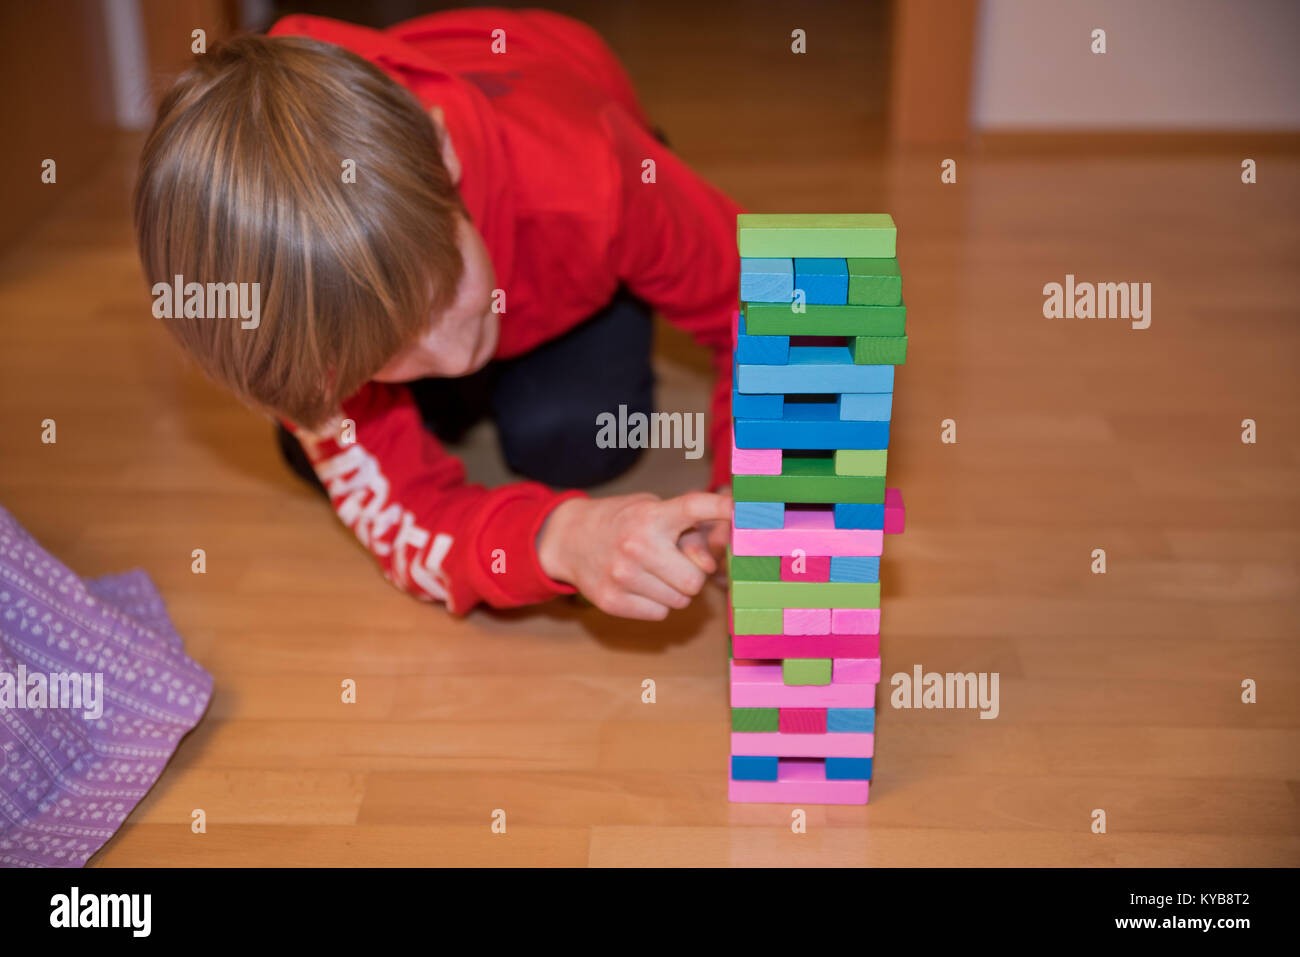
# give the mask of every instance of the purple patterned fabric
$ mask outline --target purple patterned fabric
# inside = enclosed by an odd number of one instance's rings
[[[202,717],[212,692],[212,676],[187,656],[153,584],[142,569],[85,582],[46,552],[4,508],[0,508],[0,866],[82,866],[113,834],[159,776],[179,741]]]

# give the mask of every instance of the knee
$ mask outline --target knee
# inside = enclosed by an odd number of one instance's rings
[[[586,488],[610,481],[627,472],[641,457],[644,449],[621,443],[613,445],[597,440],[601,430],[597,412],[590,409],[574,410],[559,410],[552,408],[545,414],[531,416],[501,430],[501,447],[510,470],[529,478],[553,486],[567,488]],[[640,410],[648,414],[652,406],[649,401],[628,406],[628,414]],[[608,411],[617,417],[617,407]]]

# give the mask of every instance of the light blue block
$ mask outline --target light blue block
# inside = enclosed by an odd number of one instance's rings
[[[747,394],[893,393],[895,367],[891,365],[855,365],[848,346],[790,346],[788,365],[763,365],[737,362],[735,374],[736,391]]]
[[[847,582],[870,583],[879,581],[880,557],[831,556],[829,582]]]
[[[740,274],[740,297],[742,301],[788,303],[792,301],[794,286],[794,262],[790,259],[766,258],[742,258]],[[846,272],[846,294],[847,290],[847,276]]]
[[[889,422],[843,421],[838,418],[837,402],[800,403],[784,402],[781,418],[767,419],[736,419],[735,424],[735,440],[738,448],[749,449],[825,450],[830,449],[884,449],[888,447]]]
[[[732,401],[732,414],[735,419],[781,419],[784,403],[784,395],[743,395],[733,390]]]
[[[827,733],[874,733],[875,717],[874,708],[827,708]]]
[[[751,336],[746,333],[744,315],[740,315],[735,361],[756,364],[784,364],[788,363],[789,345],[789,335],[771,335]]]
[[[827,757],[826,761],[825,772],[827,780],[870,780],[872,772],[872,758]]]
[[[774,756],[746,756],[732,755],[731,760],[731,776],[733,780],[773,781],[777,780],[779,758]]]
[[[840,396],[840,416],[843,420],[866,421],[890,421],[892,410],[892,392],[888,393],[847,393]]]
[[[849,275],[846,260],[835,258],[795,258],[794,263],[794,288],[803,290],[806,304],[827,305],[847,305]]]
[[[736,501],[734,505],[734,527],[753,529],[780,529],[784,527],[785,516],[784,514],[785,504],[780,502],[750,502]]]

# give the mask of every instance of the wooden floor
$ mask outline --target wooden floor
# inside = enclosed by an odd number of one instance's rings
[[[836,104],[808,102],[808,150],[765,138],[766,118],[730,74],[750,52],[685,36],[677,59],[662,66],[654,47],[628,55],[652,111],[686,159],[752,209],[890,210],[896,218],[912,346],[897,380],[889,482],[906,493],[908,532],[889,541],[882,571],[884,672],[999,672],[1000,717],[980,721],[974,712],[893,710],[882,685],[871,805],[808,809],[808,834],[791,834],[789,807],[727,804],[728,717],[723,593],[716,591],[661,625],[624,622],[569,604],[456,619],[391,590],[331,512],[281,467],[266,424],[188,370],[150,312],[130,240],[126,201],[132,141],[38,233],[0,260],[0,502],[70,566],[89,576],[143,565],[161,588],[190,653],[216,676],[215,700],[160,782],[94,863],[105,865],[1139,865],[1300,864],[1300,291],[1300,156],[1261,156],[1257,186],[1239,183],[1240,155],[960,157],[957,185],[939,183],[939,154],[885,155],[870,122],[835,121]],[[1119,320],[1044,320],[1042,286],[1069,273],[1082,280],[1152,282],[1152,328],[1136,332]],[[660,340],[661,406],[704,408],[704,361],[668,331]],[[703,465],[660,451],[615,486],[675,493],[703,479]],[[473,436],[465,455],[476,479],[504,478],[488,429]],[[830,68],[810,58],[770,82],[826,83]],[[690,91],[693,65],[718,80],[707,103]],[[57,420],[57,445],[39,443],[42,418]],[[357,680],[358,704],[338,703],[344,678]],[[207,575],[190,574],[193,548],[207,549]],[[1257,420],[1258,444],[1241,443],[1241,419]],[[1240,703],[1244,678],[1258,681],[1258,704]],[[957,444],[940,443],[942,419],[957,420]],[[1106,549],[1108,573],[1091,574],[1092,549]],[[658,704],[641,704],[643,679],[657,681]],[[207,812],[207,834],[190,834],[193,809]],[[1107,834],[1091,833],[1093,809],[1107,811]],[[506,810],[507,834],[491,833],[493,809]]]

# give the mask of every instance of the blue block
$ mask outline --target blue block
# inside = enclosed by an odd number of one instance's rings
[[[829,582],[846,582],[871,583],[879,581],[880,557],[865,557],[831,556]]]
[[[735,367],[736,391],[748,394],[892,393],[895,367],[891,365],[855,365],[848,346],[790,346],[787,366],[737,363]],[[841,446],[825,446],[833,449]]]
[[[834,507],[834,521],[836,529],[883,529],[884,508],[883,504],[837,503]]]
[[[764,258],[742,258],[740,274],[740,297],[742,301],[788,303],[792,302],[794,287],[794,262],[790,259]],[[847,276],[846,272],[846,295],[847,291]]]
[[[734,505],[733,527],[751,529],[779,529],[784,527],[784,502],[752,502],[736,501]]]
[[[830,305],[847,305],[849,277],[846,260],[830,258],[795,258],[794,263],[794,288],[803,290],[807,304]]]
[[[849,732],[860,732],[874,733],[874,708],[827,708],[827,733]]]
[[[746,333],[744,317],[742,313],[739,320],[739,329],[734,361],[758,364],[786,364],[788,360],[790,337],[785,335],[773,335],[751,336]]]
[[[872,758],[827,757],[826,761],[825,772],[827,780],[870,780],[872,771]]]
[[[848,393],[840,395],[840,417],[844,420],[867,421],[890,421],[892,410],[892,392],[887,393]]]
[[[735,439],[737,447],[747,449],[818,449],[884,449],[888,447],[889,422],[845,422],[838,418],[837,403],[787,403],[783,407],[782,418],[764,419],[737,419],[735,423]],[[772,366],[755,368],[784,368]]]
[[[736,780],[777,781],[779,757],[774,756],[745,756],[733,755],[731,759],[731,779]]]
[[[776,419],[781,417],[784,403],[784,395],[743,395],[733,390],[732,401],[732,414],[735,419]]]

